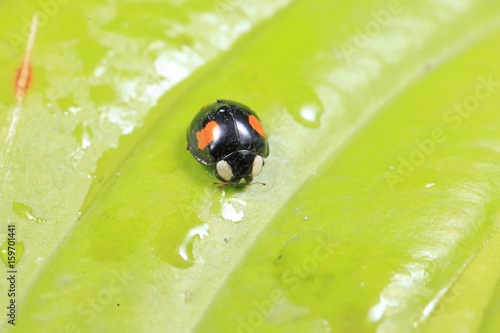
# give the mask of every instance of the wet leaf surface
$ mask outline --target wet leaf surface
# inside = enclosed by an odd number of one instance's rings
[[[17,102],[12,86],[25,52],[26,34],[35,11],[40,19],[31,59],[32,81],[23,102],[10,149],[2,146],[1,240],[7,236],[7,224],[15,224],[17,240],[25,246],[17,268],[18,316],[15,329],[3,322],[2,331],[50,331],[289,332],[372,331],[391,332],[460,330],[493,332],[498,329],[498,236],[500,75],[498,41],[500,37],[500,5],[492,1],[432,1],[389,3],[371,0],[348,3],[293,1],[173,1],[164,2],[54,2],[51,8],[34,2],[1,4],[1,60],[0,117],[8,129]],[[218,191],[211,169],[198,164],[186,149],[186,128],[200,107],[221,97],[236,100],[254,107],[269,134],[271,153],[258,180],[268,185]],[[2,294],[2,305],[10,301]],[[8,290],[5,278],[0,287]]]

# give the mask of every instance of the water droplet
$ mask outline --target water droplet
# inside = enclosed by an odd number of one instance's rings
[[[68,109],[70,113],[71,112],[73,114],[75,114],[81,111],[81,107],[70,106]]]
[[[222,217],[226,220],[234,222],[239,222],[243,219],[244,215],[243,210],[237,210],[238,206],[242,207],[247,205],[245,201],[237,198],[231,198],[226,200],[224,199],[220,199],[221,206],[221,211]]]
[[[55,106],[62,112],[63,112],[70,109],[69,108],[77,104],[74,99],[73,96],[74,95],[69,95],[62,98],[60,98],[56,101]]]
[[[435,185],[435,183],[428,183],[430,184],[426,184],[425,187],[425,188],[429,188]]]
[[[325,331],[327,332],[331,332],[332,330],[329,324],[329,321],[327,319],[323,319],[322,322],[325,327]]]
[[[91,141],[93,136],[91,131],[87,126],[82,123],[79,123],[75,128],[73,132],[73,136],[81,146],[82,149],[85,149],[91,145]]]
[[[9,248],[9,236],[7,234],[6,239],[4,243],[0,248],[0,257],[4,262],[7,267],[9,267],[9,259],[8,261],[9,253],[8,255]],[[24,244],[22,241],[20,242],[16,240],[15,244],[12,246],[10,246],[12,248],[14,248],[15,255],[14,256],[15,258],[14,265],[17,265],[21,259],[24,249]]]
[[[12,210],[20,217],[26,219],[32,220],[39,223],[43,222],[47,222],[45,220],[35,215],[30,207],[24,204],[16,202],[13,202]]]
[[[98,66],[95,70],[93,74],[95,77],[99,77],[103,75],[106,70],[107,69],[103,66],[102,65]]]
[[[152,252],[162,260],[177,268],[190,268],[194,263],[194,259],[192,252],[193,240],[196,238],[204,238],[208,233],[208,225],[201,222],[197,212],[186,205],[178,205],[176,211],[172,212],[164,222],[151,244]]]
[[[310,122],[316,122],[317,120],[317,111],[315,107],[310,105],[304,105],[300,111],[300,114],[303,119]]]
[[[320,119],[323,112],[323,107],[316,90],[302,79],[285,71],[281,73],[281,77],[287,84],[287,89],[283,90],[283,89],[276,91],[276,97],[282,104],[287,112],[293,117],[295,121],[309,128],[316,128],[320,126]]]
[[[308,103],[297,107],[293,107],[291,110],[292,115],[294,115],[296,120],[303,125],[308,126],[306,127],[316,128],[320,126],[320,118],[323,111],[321,106],[317,103]]]

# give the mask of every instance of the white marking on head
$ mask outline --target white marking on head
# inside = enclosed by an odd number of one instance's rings
[[[239,182],[239,184],[246,184],[246,182],[245,178],[241,178]]]
[[[222,160],[217,163],[216,168],[217,172],[221,178],[225,179],[224,180],[229,182],[233,177],[232,169],[230,165],[224,160]]]
[[[259,175],[262,169],[264,163],[263,159],[260,155],[256,155],[256,156],[253,163],[252,170],[252,174],[251,172],[252,177],[255,177]]]

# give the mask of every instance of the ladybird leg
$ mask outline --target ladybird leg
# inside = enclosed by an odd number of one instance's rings
[[[265,183],[261,182],[251,182],[253,183],[248,183],[247,186],[253,185],[256,184],[260,184],[264,186],[267,185]]]
[[[220,190],[228,186],[229,185],[231,185],[227,182],[224,182],[220,183],[212,183],[212,186],[219,185],[218,188]]]
[[[189,150],[189,146],[186,146],[186,150]]]

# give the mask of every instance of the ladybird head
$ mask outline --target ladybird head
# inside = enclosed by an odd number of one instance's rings
[[[243,150],[237,151],[228,155],[223,159],[217,162],[214,174],[221,180],[229,183],[236,187],[243,186],[250,184],[255,176],[256,177],[261,171],[264,163],[262,156],[253,152]]]

